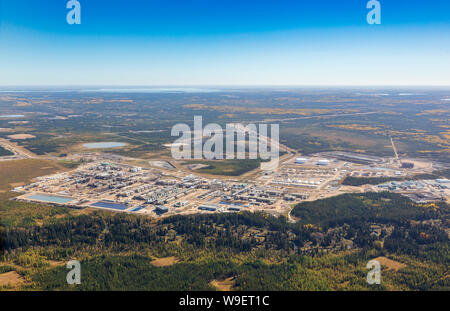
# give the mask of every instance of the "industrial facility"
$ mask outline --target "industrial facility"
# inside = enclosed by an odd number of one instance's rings
[[[151,161],[150,166],[144,167],[127,164],[127,159],[114,154],[80,154],[85,164],[72,171],[37,178],[29,185],[17,187],[13,190],[23,194],[15,199],[80,208],[93,208],[117,212],[145,214],[157,217],[164,217],[177,214],[238,212],[243,211],[264,211],[274,215],[280,215],[290,211],[295,204],[307,200],[315,200],[349,192],[374,191],[390,191],[404,194],[417,202],[439,201],[449,197],[450,192],[448,180],[408,180],[408,176],[415,172],[426,173],[433,169],[413,169],[400,167],[380,158],[338,152],[317,154],[309,157],[293,157],[284,162],[274,171],[259,171],[250,179],[213,178],[196,174],[188,169],[175,170],[173,165],[165,161]],[[342,181],[347,177],[376,177],[393,178],[393,181],[370,187],[361,187],[343,186]]]

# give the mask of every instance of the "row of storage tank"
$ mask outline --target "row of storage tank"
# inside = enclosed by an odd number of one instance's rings
[[[330,161],[325,159],[321,159],[315,164],[322,166],[326,166],[330,164]],[[304,164],[308,162],[310,160],[306,158],[296,158],[295,161],[296,164]]]

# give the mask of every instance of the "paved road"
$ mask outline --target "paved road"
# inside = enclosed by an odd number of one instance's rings
[[[21,147],[16,144],[9,141],[5,139],[0,138],[0,146],[14,153],[15,157],[28,159],[26,158],[33,158],[37,157],[36,155],[22,147]]]
[[[397,150],[396,148],[392,137],[390,137],[390,138],[392,145],[395,155],[395,157],[398,161],[398,155]]]

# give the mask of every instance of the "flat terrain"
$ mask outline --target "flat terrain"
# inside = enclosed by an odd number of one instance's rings
[[[211,285],[217,289],[219,291],[231,291],[235,283],[234,281],[234,277],[230,277],[222,280],[214,280],[210,282],[210,286]]]
[[[63,166],[54,161],[35,159],[23,159],[25,160],[9,161],[0,161],[0,190],[7,190],[11,188],[18,183],[27,183],[31,181],[31,179],[37,177],[54,173],[61,170],[65,170]]]
[[[287,90],[223,90],[211,93],[148,94],[142,95],[122,93],[104,93],[86,94],[75,92],[40,94],[6,93],[0,97],[0,111],[25,116],[17,119],[0,119],[0,128],[9,130],[0,132],[0,138],[5,138],[9,135],[33,135],[26,139],[17,138],[16,143],[39,155],[58,154],[83,151],[82,144],[90,142],[117,141],[128,143],[126,147],[113,151],[119,154],[142,158],[151,158],[157,155],[171,155],[166,145],[173,143],[174,139],[169,131],[174,124],[181,123],[191,124],[195,115],[203,115],[206,123],[215,122],[222,126],[226,123],[240,122],[244,123],[279,123],[281,143],[293,150],[306,154],[335,150],[359,152],[382,156],[394,156],[390,137],[394,140],[399,157],[426,158],[449,162],[450,141],[449,124],[450,111],[448,101],[442,101],[443,97],[448,96],[448,90],[426,89],[420,91],[420,95],[411,94],[404,96],[398,89],[381,89],[377,91],[382,97],[367,89],[345,89],[337,90],[300,88]],[[24,99],[28,106],[13,106]]]
[[[180,260],[175,257],[167,257],[165,258],[158,258],[150,262],[151,264],[152,265],[156,267],[163,267],[170,266],[176,264]]]
[[[401,269],[406,267],[406,265],[402,263],[395,261],[385,257],[378,257],[374,259],[374,260],[378,261],[381,265],[389,270],[393,270],[397,271]]]
[[[25,279],[15,271],[11,271],[6,273],[0,274],[0,286],[13,286],[19,285],[24,282],[25,282]]]
[[[49,221],[59,215],[66,215],[77,212],[66,208],[24,202],[20,202],[9,200],[18,194],[9,191],[15,187],[20,186],[31,182],[33,178],[47,174],[52,174],[61,171],[66,170],[63,166],[54,161],[35,159],[23,159],[25,160],[5,161],[0,161],[0,225],[11,226],[22,224],[29,224],[42,223],[48,220]]]
[[[253,160],[247,159],[243,160],[234,160],[207,161],[192,161],[186,162],[188,166],[193,165],[197,165],[193,170],[197,173],[202,173],[211,175],[232,176],[239,176],[255,169],[259,168],[261,161],[259,160]]]
[[[13,135],[8,135],[8,137],[9,139],[18,140],[30,139],[35,138],[35,136],[28,134],[15,134]]]

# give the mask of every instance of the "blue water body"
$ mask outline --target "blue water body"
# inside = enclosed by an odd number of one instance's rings
[[[100,202],[95,203],[90,206],[94,207],[107,208],[119,210],[126,210],[128,207],[126,205],[118,203],[112,203],[100,201]]]
[[[139,207],[132,209],[131,212],[136,212],[141,210],[145,208],[146,207],[140,206]]]
[[[0,115],[0,118],[22,118],[25,116],[23,115]]]
[[[242,203],[231,202],[227,202],[221,201],[220,204],[223,205],[231,205],[238,206],[242,206]]]
[[[27,199],[53,203],[57,203],[62,204],[70,202],[74,200],[73,198],[64,197],[60,197],[47,195],[30,195],[32,196],[28,196]]]
[[[100,142],[98,143],[87,143],[83,144],[83,147],[90,149],[102,149],[111,148],[122,147],[126,145],[125,143],[115,142]]]
[[[121,88],[113,88],[93,89],[89,89],[83,90],[80,92],[87,92],[122,93],[204,93],[221,92],[217,89],[201,88],[172,88],[125,88],[127,89]]]

